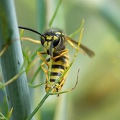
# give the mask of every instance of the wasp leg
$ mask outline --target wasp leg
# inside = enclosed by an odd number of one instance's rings
[[[60,54],[59,55],[52,58],[54,60],[68,53],[69,50],[62,50]],[[66,55],[66,57],[67,57],[67,56]]]
[[[45,69],[44,65],[47,64],[46,65],[49,63],[46,64],[46,62],[44,62],[40,65],[43,71],[46,75],[46,80],[48,80],[48,71],[49,70]]]
[[[37,52],[37,53],[42,61],[43,61],[40,66],[43,71],[46,75],[46,80],[48,80],[48,70],[44,67],[45,65],[49,66],[49,59],[44,60],[46,59],[43,57],[43,54],[46,54],[46,52]],[[45,84],[45,82],[43,83],[41,83],[37,85],[32,86],[34,85],[30,84],[29,85],[34,88],[39,86],[43,84]]]
[[[49,66],[48,62],[50,62],[44,58],[43,55],[44,54],[48,54],[45,52],[37,52],[37,54],[40,58],[40,59],[46,63],[43,64],[47,64],[45,65]]]
[[[48,70],[43,66],[46,65],[49,67],[49,64],[50,58],[46,59],[43,57],[43,54],[48,54],[45,52],[37,52],[38,55],[43,62],[40,64],[42,65],[40,65],[43,71],[46,75],[46,80],[48,80]]]

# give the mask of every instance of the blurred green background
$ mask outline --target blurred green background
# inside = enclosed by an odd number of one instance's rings
[[[86,55],[79,54],[71,69],[69,73],[63,90],[65,90],[73,87],[76,81],[77,77],[77,72],[80,67],[79,82],[75,90],[64,95],[60,95],[59,97],[54,96],[50,96],[47,100],[43,105],[41,109],[36,116],[36,120],[120,120],[120,51],[119,53],[120,47],[120,0],[63,0],[51,27],[57,28],[61,29],[68,35],[78,29],[83,18],[85,21],[83,38],[82,43],[93,50],[95,53],[95,58],[90,58]],[[18,23],[19,26],[25,26],[42,32],[46,30],[52,17],[59,0],[44,0],[45,4],[46,10],[43,15],[40,15],[39,6],[39,0],[15,0],[15,4]],[[43,90],[39,89],[40,88],[32,89],[35,93],[31,96],[33,108],[38,104],[44,94],[44,84],[43,86]],[[23,44],[23,49],[28,49],[31,51],[33,51],[41,46],[32,44],[33,43],[25,42]],[[29,32],[25,31],[24,35],[32,38],[39,39],[39,36]],[[75,52],[74,49],[68,46],[70,50],[70,57],[72,57]],[[74,37],[74,39],[78,39],[79,34]],[[40,23],[44,24],[44,26],[40,27]],[[27,77],[30,78],[31,74]]]

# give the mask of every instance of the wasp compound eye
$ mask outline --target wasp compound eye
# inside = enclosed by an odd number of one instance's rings
[[[56,39],[58,40],[54,40],[53,43],[53,47],[55,47],[59,44],[60,40],[61,39]]]

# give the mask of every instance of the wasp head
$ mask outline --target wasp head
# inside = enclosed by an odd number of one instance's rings
[[[60,31],[56,29],[52,29],[48,30],[45,34],[42,35],[44,36],[41,36],[41,43],[42,45],[45,49],[48,55],[49,54],[51,56],[53,56],[53,53],[56,52],[60,51],[64,49],[65,49],[65,34]]]

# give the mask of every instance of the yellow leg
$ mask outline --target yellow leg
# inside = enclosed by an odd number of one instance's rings
[[[60,55],[59,53],[59,55],[52,58],[54,60],[64,55],[65,54],[67,54],[69,50],[62,50]]]
[[[46,80],[48,80],[48,71],[49,70],[45,69],[44,65],[47,63],[44,62],[40,65],[43,71],[46,75]]]
[[[43,54],[46,54],[46,52],[37,52],[38,55],[43,62],[42,62],[40,66],[41,66],[42,69],[46,75],[46,79],[48,80],[48,70],[43,66],[46,65],[49,67],[49,63],[50,59],[45,59],[43,56]]]
[[[48,62],[47,61],[43,56],[43,54],[48,54],[45,52],[37,52],[38,57],[39,56],[42,61],[44,61],[47,66],[48,66]]]

